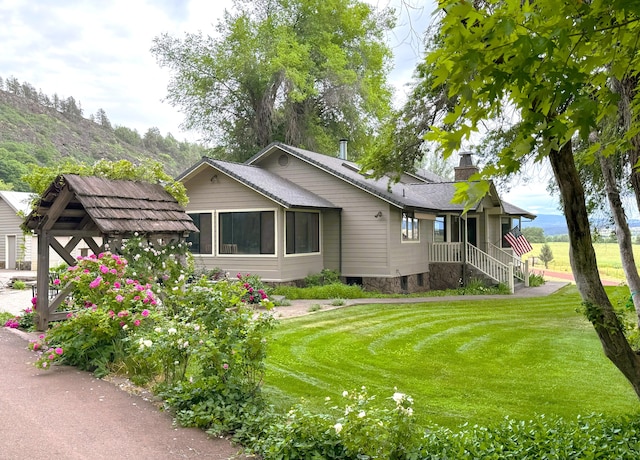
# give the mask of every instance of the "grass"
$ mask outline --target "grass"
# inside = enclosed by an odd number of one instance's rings
[[[618,244],[609,242],[607,243],[598,243],[594,244],[598,266],[601,275],[614,279],[621,280],[625,279],[624,272],[622,267]],[[548,265],[548,270],[566,272],[571,272],[569,257],[569,242],[552,242],[547,244],[551,247],[554,258]],[[524,257],[539,257],[543,243],[532,243],[533,251]],[[640,245],[633,245],[634,254],[636,261],[640,260]],[[532,268],[544,268],[544,264],[541,262]]]
[[[532,299],[497,298],[489,301],[465,301],[355,306],[282,321],[270,338],[265,389],[282,411],[303,397],[313,407],[322,410],[326,396],[339,400],[342,391],[366,386],[370,394],[388,398],[397,390],[413,396],[417,420],[424,425],[433,422],[455,428],[464,422],[486,424],[496,423],[507,416],[518,419],[527,419],[537,414],[558,415],[568,417],[596,412],[611,415],[638,413],[639,406],[637,397],[622,375],[605,357],[593,328],[575,308],[581,304],[575,286],[568,286],[552,296]],[[623,301],[629,295],[622,288],[612,288],[612,293]]]

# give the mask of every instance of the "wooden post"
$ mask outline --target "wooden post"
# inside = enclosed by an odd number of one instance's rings
[[[37,278],[36,282],[37,290],[36,312],[37,316],[37,329],[40,331],[46,331],[49,319],[49,307],[48,303],[49,299],[49,243],[50,237],[48,231],[42,229],[38,236],[38,257]]]

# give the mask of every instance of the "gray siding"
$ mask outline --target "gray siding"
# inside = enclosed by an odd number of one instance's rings
[[[389,204],[378,198],[308,164],[290,156],[287,166],[282,166],[278,163],[279,151],[276,154],[264,159],[259,166],[288,179],[325,198],[343,209],[342,214],[342,275],[347,276],[397,276],[396,269],[390,262],[390,220],[398,216],[391,213]],[[382,218],[374,217],[378,212],[382,212]],[[406,270],[403,264],[401,272]],[[338,238],[334,231],[333,238]],[[396,238],[400,238],[399,230]],[[336,259],[328,259],[335,263]],[[396,228],[400,226],[399,219]]]
[[[389,244],[390,250],[390,276],[404,276],[417,273],[423,273],[429,270],[427,246],[427,242],[432,240],[428,233],[433,231],[433,221],[423,220],[419,220],[419,241],[403,241],[401,230],[402,210],[391,208],[391,227]]]
[[[16,252],[16,259],[27,261],[31,260],[31,236],[25,237],[21,228],[22,220],[10,206],[2,199],[0,199],[0,263],[6,268],[13,269],[16,267],[6,267],[7,259],[7,237],[11,235],[15,236],[17,245]]]

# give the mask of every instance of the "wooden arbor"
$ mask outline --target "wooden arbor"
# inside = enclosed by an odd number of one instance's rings
[[[83,240],[96,255],[107,248],[114,252],[119,252],[123,240],[137,235],[144,235],[149,241],[167,243],[172,241],[181,242],[189,233],[199,231],[183,208],[161,185],[135,181],[111,180],[99,177],[66,174],[58,177],[42,195],[36,209],[31,212],[24,222],[25,228],[34,231],[38,237],[37,298],[36,309],[38,330],[46,330],[49,321],[64,318],[64,314],[55,311],[73,288],[69,285],[62,289],[56,297],[49,301],[49,247],[53,248],[69,266],[78,263],[71,252]],[[55,237],[69,237],[68,242],[63,246]]]

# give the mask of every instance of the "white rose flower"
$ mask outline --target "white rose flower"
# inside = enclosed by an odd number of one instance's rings
[[[392,397],[392,398],[396,403],[398,405],[402,403],[405,397],[405,394],[399,392],[395,392]]]
[[[358,414],[358,418],[364,418],[366,416],[366,412],[363,410],[361,410]]]
[[[334,426],[334,428],[336,432],[336,434],[339,434],[341,431],[343,427],[344,426],[340,423],[336,423]]]

